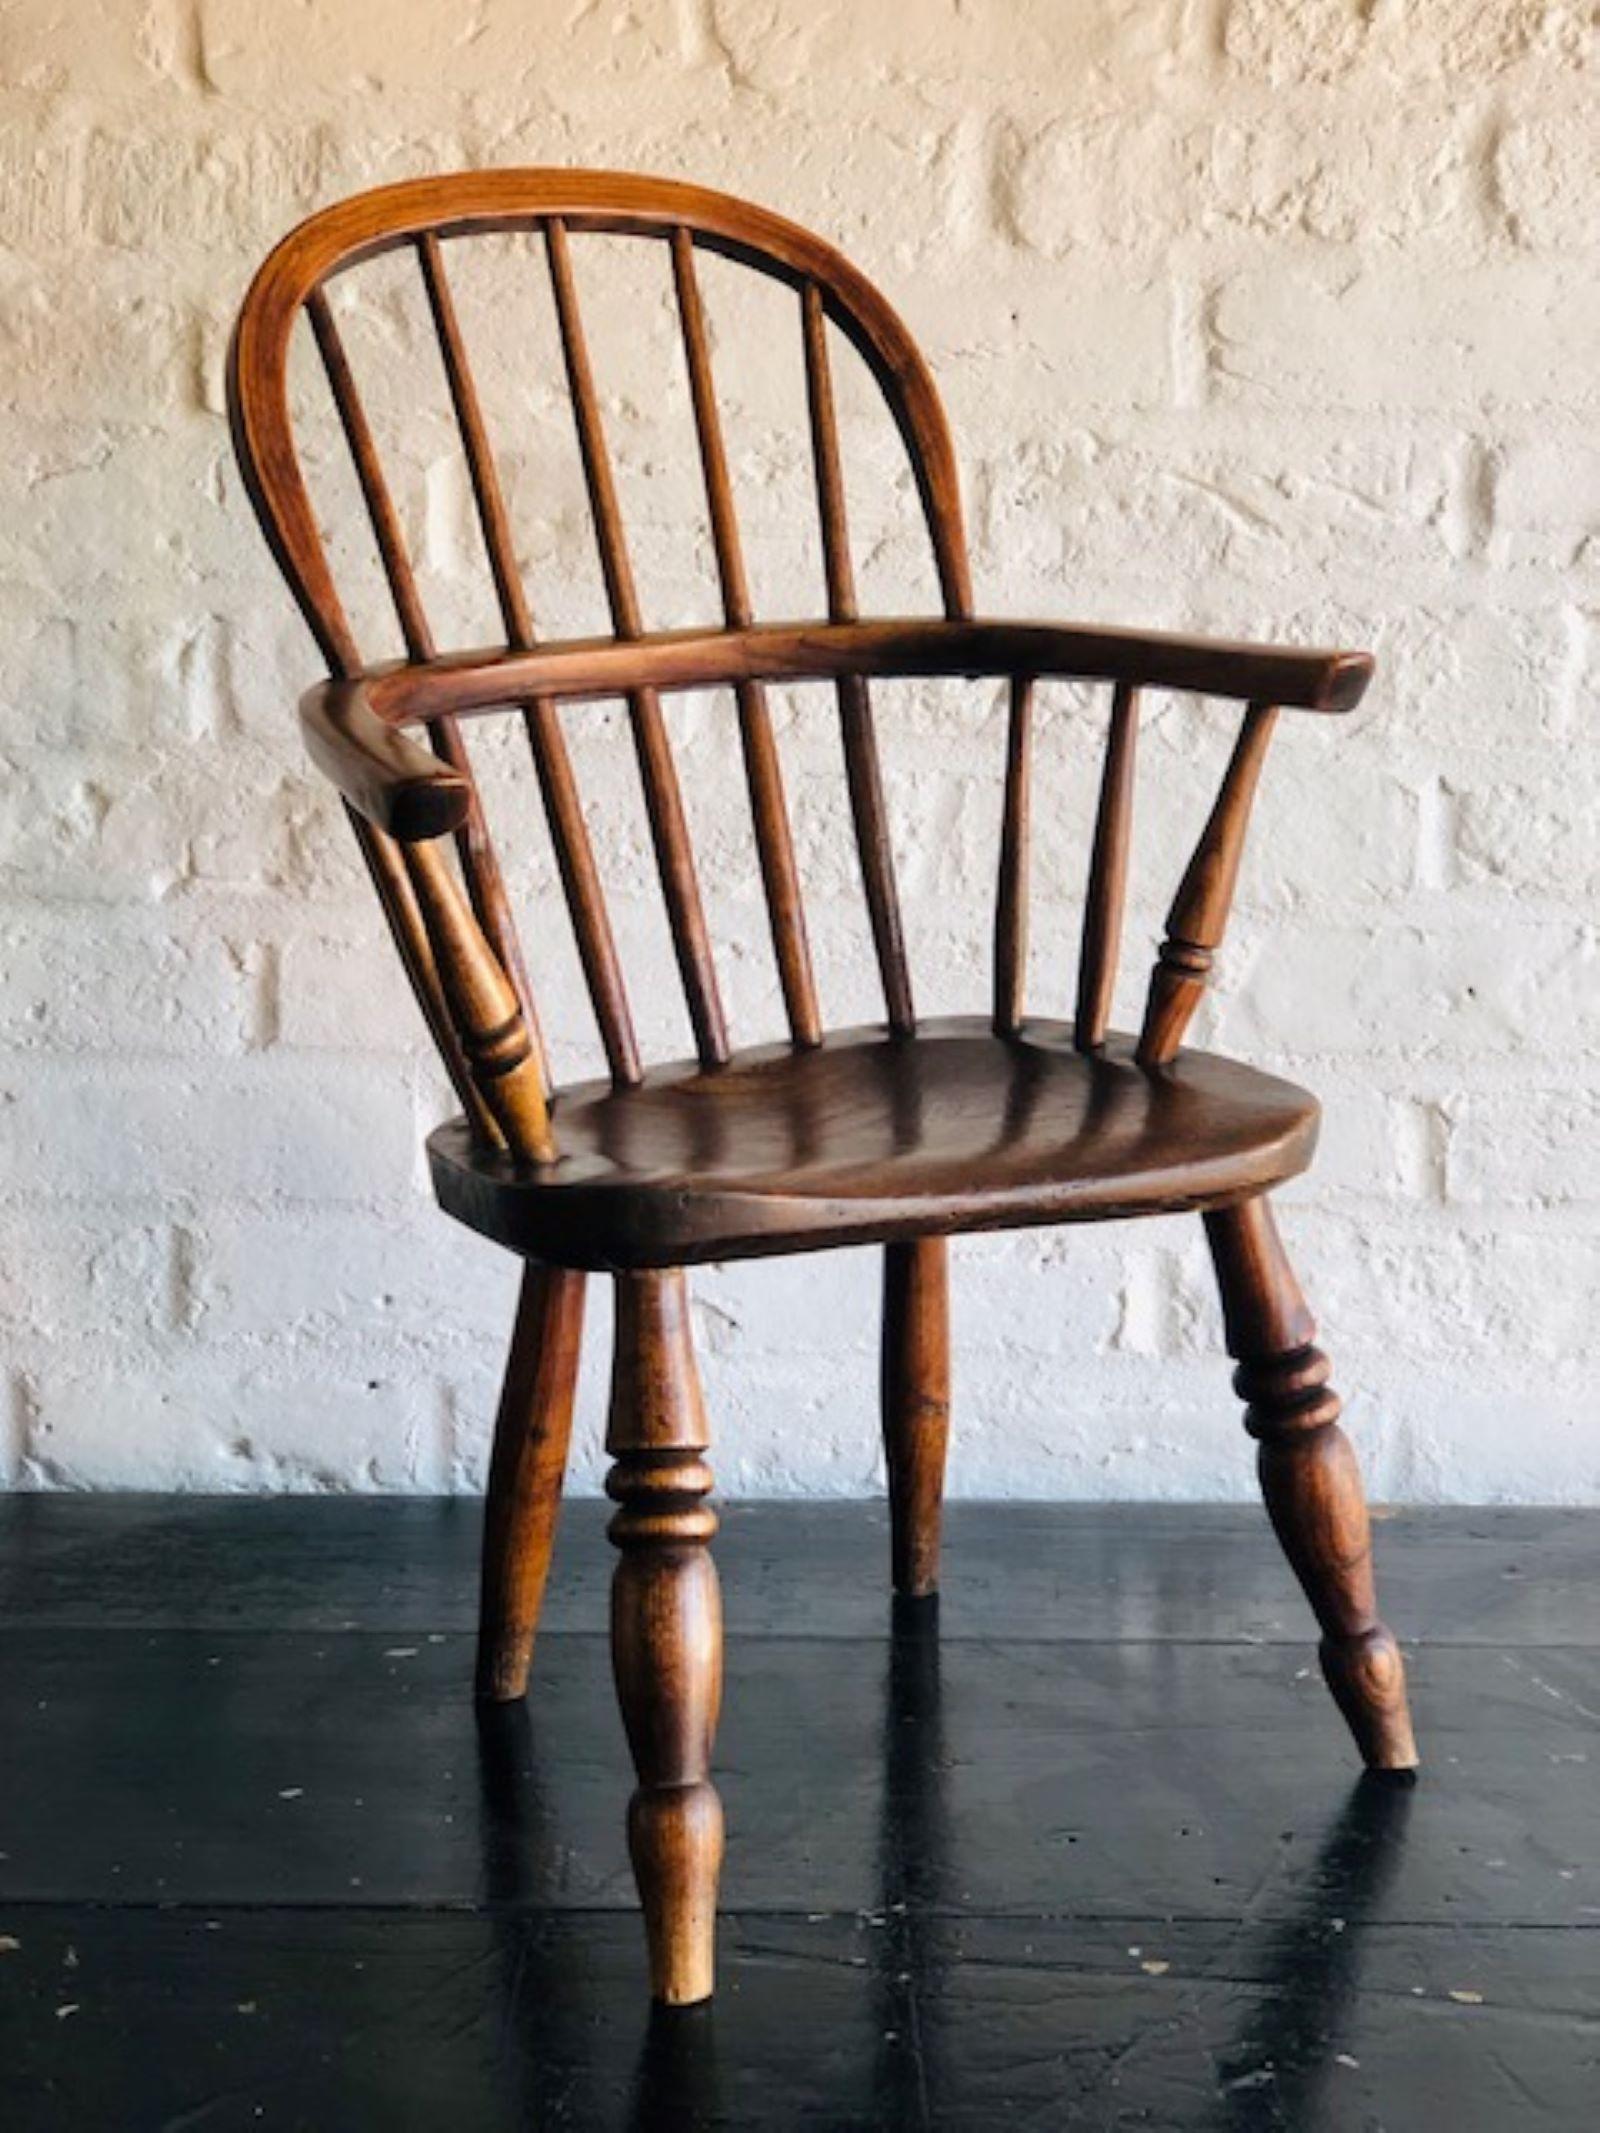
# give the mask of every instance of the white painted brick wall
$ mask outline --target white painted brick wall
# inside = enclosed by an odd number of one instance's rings
[[[219,382],[227,326],[253,264],[302,213],[373,181],[478,162],[589,162],[688,175],[770,203],[842,242],[903,310],[933,359],[958,432],[983,603],[993,608],[1372,644],[1384,663],[1368,705],[1340,726],[1285,720],[1207,1035],[1317,1086],[1329,1113],[1319,1173],[1286,1195],[1287,1217],[1379,1493],[1600,1501],[1591,1350],[1600,1271],[1600,1056],[1596,1005],[1600,677],[1600,13],[1585,0],[866,0],[567,0],[7,1],[0,13],[0,556],[0,1480],[30,1485],[421,1489],[478,1486],[515,1270],[430,1211],[418,1148],[442,1094],[336,809],[302,762],[291,704],[316,671],[233,477]],[[955,1490],[973,1494],[1227,1497],[1253,1486],[1195,1224],[979,1240],[957,1247]],[[873,1257],[709,1270],[695,1284],[721,1481],[732,1492],[860,1491],[875,1485]],[[885,736],[924,1005],[978,1005],[1002,724],[997,692],[928,686],[885,695]],[[666,318],[632,263],[585,281],[647,605],[662,623],[709,612],[706,545],[685,428],[655,442]],[[792,305],[707,268],[756,584],[769,613],[813,607],[816,565],[796,429]],[[585,626],[597,589],[547,328],[530,302],[483,354],[538,612],[550,629]],[[767,1033],[779,1020],[722,706],[674,706],[736,1021]],[[798,695],[780,716],[830,1011],[843,1020],[875,1009],[826,715]],[[1136,1012],[1146,948],[1228,737],[1223,715],[1158,703],[1150,723],[1124,1018]],[[447,637],[490,627],[469,503],[437,399],[373,387],[376,412],[416,416],[402,503]],[[1086,706],[1060,693],[1041,758],[1038,998],[1062,1003],[1093,787]],[[496,743],[487,772],[562,1068],[594,1056],[525,771]],[[614,715],[591,713],[575,734],[629,953],[664,967],[638,804]],[[866,588],[885,605],[928,598],[902,472],[863,403],[848,412]],[[608,1299],[597,1294],[580,1401],[578,1485],[596,1486]],[[417,312],[381,277],[351,325],[363,349],[415,353]],[[639,1003],[648,1042],[681,1049],[682,1013],[661,986]]]

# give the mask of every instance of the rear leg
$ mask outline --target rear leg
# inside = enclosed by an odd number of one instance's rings
[[[944,1237],[889,1244],[885,1247],[881,1387],[881,1414],[891,1517],[892,1578],[896,1594],[917,1599],[935,1594],[938,1586],[943,1496],[950,1400],[948,1249]]]
[[[567,1459],[582,1328],[585,1276],[579,1272],[529,1263],[525,1266],[514,1333],[497,1417],[485,1508],[476,1689],[479,1699],[504,1703],[524,1695],[550,1562]]]

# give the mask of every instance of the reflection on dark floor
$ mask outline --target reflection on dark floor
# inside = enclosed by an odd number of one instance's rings
[[[1380,1528],[1387,1610],[1410,1641],[1426,1773],[1416,1789],[1358,1777],[1316,1674],[1308,1629],[1263,1523],[1250,1511],[953,1507],[943,1603],[889,1606],[881,1506],[734,1508],[720,1549],[732,1642],[718,1772],[730,1819],[719,2000],[687,2015],[651,2015],[621,1829],[628,1778],[603,1637],[605,1559],[595,1506],[569,1513],[530,1705],[473,1718],[468,1682],[474,1522],[470,1507],[406,1503],[10,1499],[0,1513],[0,2043],[6,2128],[621,2128],[1418,2128],[1589,2127],[1600,2095],[1600,1516],[1537,1512],[1406,1514]]]

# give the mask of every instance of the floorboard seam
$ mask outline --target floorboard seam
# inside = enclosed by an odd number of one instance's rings
[[[103,1898],[23,1897],[0,1900],[0,1918],[26,1912],[90,1913],[200,1919],[215,1917],[329,1916],[528,1920],[628,1919],[637,1915],[634,1907],[624,1904],[561,1905],[379,1901],[225,1898],[209,1902]],[[1095,1909],[1042,1910],[930,1907],[912,1905],[895,1919],[948,1924],[1077,1925],[1128,1931],[1258,1928],[1276,1932],[1300,1923],[1294,1912],[1270,1913],[1248,1922],[1237,1913],[1105,1912]],[[1461,1932],[1600,1935],[1600,1922],[1516,1920],[1489,1917],[1436,1919],[1388,1916],[1347,1921],[1341,1931],[1353,1933],[1395,1932],[1454,1935]],[[735,1906],[719,1905],[719,1919],[779,1919],[810,1924],[841,1923],[882,1924],[888,1914],[880,1907]]]
[[[449,1641],[474,1639],[475,1629],[467,1625],[442,1631],[406,1623],[385,1627],[286,1629],[277,1624],[225,1624],[207,1628],[186,1624],[14,1619],[0,1626],[0,1642],[43,1632],[178,1639],[270,1638],[274,1643],[303,1640],[355,1641],[409,1637]],[[940,1631],[938,1645],[1003,1645],[1007,1650],[1176,1649],[1298,1652],[1316,1643],[1314,1623],[1301,1636],[1261,1637],[1146,1636],[1142,1637],[1010,1637],[999,1631]],[[1462,1639],[1400,1631],[1400,1643],[1406,1651],[1592,1653],[1600,1649],[1600,1639],[1566,1642],[1501,1639]],[[888,1647],[894,1634],[887,1622],[881,1631],[797,1631],[725,1630],[725,1644],[813,1644]],[[541,1645],[555,1642],[609,1644],[608,1630],[551,1629],[540,1632]]]

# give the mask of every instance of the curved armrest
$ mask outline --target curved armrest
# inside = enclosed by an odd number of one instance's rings
[[[694,689],[760,678],[773,681],[883,676],[1004,674],[1106,681],[1328,713],[1347,711],[1360,701],[1372,673],[1371,656],[1355,651],[1294,649],[1137,630],[1010,620],[891,619],[836,623],[783,623],[552,643],[530,650],[491,649],[378,668],[363,677],[321,683],[302,698],[301,719],[312,757],[357,812],[401,842],[426,841],[462,827],[472,804],[468,781],[400,730],[401,720],[464,714],[544,695],[567,700],[624,695],[640,688]]]
[[[949,627],[973,631],[1004,654],[1001,664],[1014,671],[1185,692],[1325,713],[1343,713],[1359,704],[1375,667],[1372,655],[1361,651],[1301,648],[1096,625],[981,621]]]
[[[527,650],[486,649],[375,669],[335,702],[333,684],[307,699],[306,721],[315,743],[332,747],[332,725],[353,738],[360,712],[382,724],[475,711],[542,696],[567,701],[623,696],[642,687],[666,691],[724,686],[742,681],[1007,674],[1125,683],[1331,713],[1352,709],[1365,690],[1374,664],[1367,653],[1233,643],[1161,632],[1021,620],[896,618],[835,623],[807,621],[549,642]],[[378,752],[376,735],[357,748],[363,763]],[[348,709],[349,691],[370,690]]]
[[[471,808],[471,790],[467,780],[385,719],[371,706],[372,682],[360,679],[327,681],[308,691],[301,701],[300,716],[310,755],[355,811],[394,838],[409,843],[428,841],[463,827]]]

